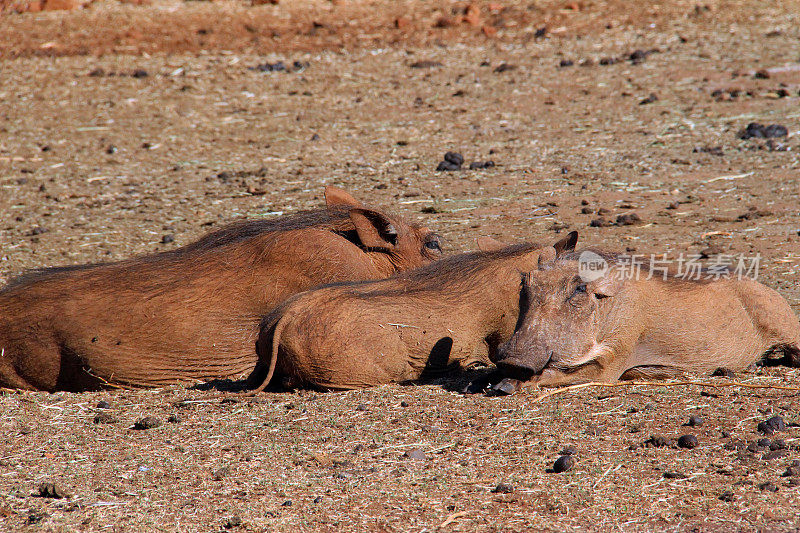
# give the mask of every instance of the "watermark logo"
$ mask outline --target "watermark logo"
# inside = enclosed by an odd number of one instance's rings
[[[588,250],[581,253],[578,260],[578,273],[583,282],[591,282],[610,274],[620,280],[661,279],[706,280],[758,278],[761,264],[760,253],[753,256],[721,254],[709,258],[695,254],[682,254],[671,259],[666,254],[636,255],[622,255],[615,257],[613,267],[599,254]]]
[[[601,278],[607,274],[609,270],[609,266],[606,260],[598,254],[588,250],[581,253],[578,260],[578,272],[582,281],[587,282],[591,282]]]

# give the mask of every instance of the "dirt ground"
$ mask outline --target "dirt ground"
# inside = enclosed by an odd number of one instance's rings
[[[321,205],[323,185],[332,184],[439,230],[451,251],[471,249],[478,234],[512,241],[557,239],[567,229],[579,230],[582,242],[637,254],[761,254],[759,280],[780,291],[800,313],[800,55],[800,2],[515,1],[479,2],[471,11],[465,2],[301,1],[251,7],[238,3],[160,1],[137,6],[103,0],[75,12],[0,13],[0,284],[31,267],[114,260],[187,244],[212,228],[240,217],[271,217]],[[571,391],[537,401],[538,390],[501,398],[460,395],[456,381],[339,393],[266,393],[250,399],[222,400],[183,385],[155,391],[112,391],[86,394],[6,393],[0,396],[0,528],[12,531],[531,531],[783,531],[800,529],[800,468],[789,469],[800,456],[800,401],[797,392],[736,387],[642,386]],[[738,384],[798,385],[799,371],[771,366],[736,375]],[[460,151],[467,162],[493,160],[494,168],[435,172],[445,151]],[[750,122],[786,127],[787,137],[739,139]],[[653,435],[675,440],[685,433],[697,436],[697,448],[642,446]],[[547,472],[566,446],[575,446],[577,462],[568,473]],[[756,426],[776,414],[788,427],[767,437]],[[68,498],[39,497],[41,483],[55,483]],[[145,415],[159,419],[159,427],[132,429]],[[692,413],[703,418],[701,426],[683,427]],[[268,70],[281,60],[285,70]]]

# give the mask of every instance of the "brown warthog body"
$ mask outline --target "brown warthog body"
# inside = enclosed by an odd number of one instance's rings
[[[509,375],[536,374],[530,381],[541,386],[561,386],[593,381],[611,382],[622,379],[675,377],[685,372],[708,374],[721,367],[736,370],[744,369],[770,352],[782,351],[790,365],[800,362],[800,323],[785,300],[776,292],[751,279],[734,277],[695,280],[642,272],[638,277],[624,276],[616,264],[604,275],[586,282],[582,277],[574,254],[569,260],[562,258],[526,277],[523,290],[530,301],[530,306],[513,337],[498,353],[498,366]]]
[[[0,386],[44,390],[87,390],[115,383],[128,386],[157,386],[176,382],[239,376],[251,370],[257,361],[254,346],[260,319],[290,296],[317,285],[339,281],[384,278],[402,270],[419,266],[439,256],[438,241],[428,230],[363,206],[345,192],[331,187],[326,192],[329,208],[266,221],[244,221],[229,225],[177,250],[114,263],[49,269],[22,276],[0,291]]]
[[[491,252],[474,252],[446,258],[419,269],[380,281],[342,284],[319,288],[295,296],[265,318],[257,344],[259,363],[250,378],[250,385],[263,390],[276,372],[295,386],[310,386],[323,389],[352,389],[418,379],[426,369],[432,371],[490,363],[490,354],[513,333],[519,314],[521,272],[536,268],[540,257],[556,258],[557,249],[553,247],[538,248],[533,245],[518,245]]]

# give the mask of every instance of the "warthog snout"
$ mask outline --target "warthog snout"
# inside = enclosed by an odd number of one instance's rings
[[[505,376],[525,381],[529,380],[532,376],[541,372],[549,360],[552,353],[547,353],[542,350],[537,350],[528,346],[523,346],[513,338],[511,341],[499,347],[495,362],[497,366]]]

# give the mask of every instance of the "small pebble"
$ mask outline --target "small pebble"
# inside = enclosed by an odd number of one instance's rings
[[[671,472],[667,471],[669,472],[664,472],[663,477],[667,479],[686,479],[689,477],[686,475],[681,473],[675,472]]]
[[[735,496],[733,492],[729,491],[725,491],[717,498],[720,500],[726,502],[730,502],[734,501]]]
[[[490,492],[494,493],[507,494],[514,492],[513,486],[507,483],[502,482],[497,484],[497,486]]]
[[[678,447],[686,449],[692,449],[697,447],[699,443],[697,437],[690,434],[679,437],[678,442]]]
[[[686,425],[688,426],[695,427],[700,426],[703,424],[703,420],[700,416],[696,415],[690,415],[688,421]]]
[[[224,525],[223,523],[224,528],[229,529],[235,528],[241,526],[243,522],[241,518],[237,515],[233,515],[225,520]]]
[[[161,425],[161,422],[158,418],[150,416],[146,416],[136,421],[134,425],[134,429],[139,430],[145,430],[155,428]]]
[[[567,445],[560,453],[560,455],[577,455],[577,448],[573,445]]]
[[[38,487],[38,495],[39,497],[56,499],[69,498],[70,496],[66,491],[59,486],[54,483],[50,482],[42,482]]]
[[[448,162],[454,165],[461,166],[464,162],[464,157],[459,153],[450,151],[446,152],[443,159]]]
[[[553,465],[553,472],[558,473],[566,472],[573,468],[576,463],[576,458],[572,455],[563,455],[556,460]]]
[[[111,406],[109,402],[105,400],[100,400],[96,406],[96,407],[100,409],[109,409],[112,407]]]
[[[763,491],[773,492],[777,492],[779,490],[777,486],[773,483],[769,482],[765,482],[758,485],[758,488]]]
[[[409,459],[419,461],[425,461],[426,457],[423,451],[417,448],[406,451],[403,455],[403,457]]]
[[[93,424],[112,424],[118,421],[115,417],[108,413],[103,412],[96,414],[93,420]]]

